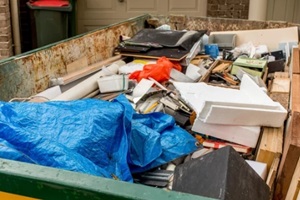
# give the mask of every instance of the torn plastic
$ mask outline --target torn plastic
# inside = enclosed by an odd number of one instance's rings
[[[135,79],[139,82],[144,78],[146,79],[150,77],[154,79],[159,82],[161,82],[166,81],[170,79],[170,74],[172,69],[174,68],[179,71],[181,71],[181,67],[179,63],[173,62],[171,62],[168,58],[164,57],[162,57],[158,59],[156,64],[148,64],[144,66],[142,71],[136,71],[132,73],[129,77],[131,79]]]

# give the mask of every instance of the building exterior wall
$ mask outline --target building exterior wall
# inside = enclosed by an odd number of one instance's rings
[[[212,17],[231,18],[244,19],[248,19],[249,5],[249,0],[208,0],[207,3],[207,17]]]
[[[11,24],[11,18],[10,13],[9,0],[0,0],[0,59],[6,58],[12,56],[13,54],[12,43]]]

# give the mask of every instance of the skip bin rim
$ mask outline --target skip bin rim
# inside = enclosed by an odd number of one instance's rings
[[[200,200],[214,200],[211,198],[173,191],[168,191],[143,185],[136,184],[110,179],[94,176],[86,174],[48,167],[0,158],[0,191],[20,195],[41,199],[113,199],[117,200],[134,199],[163,199]]]

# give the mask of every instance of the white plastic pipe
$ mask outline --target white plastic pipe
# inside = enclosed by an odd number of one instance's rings
[[[250,0],[249,11],[248,19],[251,20],[258,20],[265,21],[266,19],[267,14],[267,10],[268,0]]]
[[[21,53],[21,47],[20,34],[19,19],[18,2],[19,1],[14,0],[10,0],[11,10],[12,27],[13,33],[14,52],[15,54],[16,55]]]
[[[110,65],[106,68],[97,73],[83,81],[68,90],[52,100],[53,101],[64,101],[81,99],[91,93],[97,89],[98,89],[98,85],[97,81],[101,76],[105,76],[109,75],[116,74],[121,66],[127,64],[123,61],[121,60],[116,62],[115,62]]]

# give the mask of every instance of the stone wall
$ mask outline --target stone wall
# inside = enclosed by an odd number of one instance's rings
[[[208,0],[207,3],[207,17],[211,17],[228,18],[244,19],[248,19],[249,5],[249,0]]]
[[[0,0],[0,59],[6,58],[12,56],[13,54],[12,44],[11,25],[10,9],[9,4],[9,0]]]

